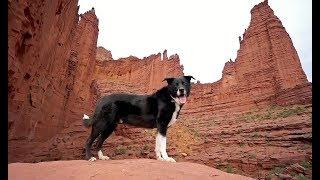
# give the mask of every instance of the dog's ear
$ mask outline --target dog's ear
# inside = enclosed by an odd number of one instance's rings
[[[192,76],[182,76],[190,82],[191,78],[195,80],[197,80]]]
[[[171,84],[175,78],[166,78],[162,81],[167,81],[168,84]]]

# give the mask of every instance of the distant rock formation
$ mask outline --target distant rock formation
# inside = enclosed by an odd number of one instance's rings
[[[101,47],[97,47],[96,58],[96,60],[101,61],[109,61],[113,60],[112,54],[111,51],[108,50],[103,47],[99,46]]]
[[[164,86],[166,83],[161,81],[166,77],[171,76],[173,77],[183,75],[182,68],[180,64],[180,60],[178,55],[170,56],[169,59],[161,59],[161,53],[157,53],[149,56],[142,59],[132,56],[125,58],[121,58],[115,61],[99,61],[95,68],[95,76],[96,82],[100,92],[118,89],[115,87],[115,83],[121,84],[126,83],[128,87],[132,86],[135,88],[124,88],[123,91],[129,91],[132,89],[139,89],[139,93],[149,93],[153,92],[160,87]],[[112,82],[113,88],[108,87],[108,82]],[[165,58],[166,52],[163,55]],[[99,94],[101,95],[105,93]]]
[[[274,14],[267,1],[264,1],[253,7],[251,11],[251,21],[249,27],[245,30],[243,40],[242,38],[235,62],[231,61],[226,62],[222,74],[222,78],[217,82],[205,84],[196,84],[193,89],[191,96],[194,100],[186,106],[184,113],[211,113],[215,111],[221,113],[233,111],[240,112],[247,111],[253,108],[260,108],[269,105],[283,105],[311,103],[312,99],[311,90],[311,83],[309,83],[305,74],[301,66],[300,60],[289,36],[279,19]]]

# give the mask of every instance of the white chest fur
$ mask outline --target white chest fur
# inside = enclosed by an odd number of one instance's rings
[[[180,105],[177,103],[175,103],[175,110],[172,115],[171,119],[168,125],[168,127],[175,123],[177,120],[177,116],[180,109]]]

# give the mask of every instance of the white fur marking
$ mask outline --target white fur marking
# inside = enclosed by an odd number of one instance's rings
[[[160,133],[159,136],[159,140],[160,144],[159,142],[160,146],[160,151],[162,158],[166,160],[167,158],[168,160],[168,156],[166,150],[166,137],[161,135]]]
[[[84,113],[83,119],[90,119],[89,116],[88,116],[85,114]]]
[[[88,161],[92,162],[97,160],[95,157],[91,157]]]
[[[177,115],[180,109],[180,107],[178,103],[176,102],[179,101],[175,99],[177,98],[173,99],[176,101],[175,104],[175,110],[172,115],[171,119],[167,127],[169,127],[177,121]]]
[[[161,135],[162,134],[158,133],[156,139],[156,146],[155,150],[156,154],[158,160],[163,160],[172,162],[176,162],[173,158],[169,157],[168,156],[168,155],[166,151],[166,137]]]
[[[98,152],[98,156],[100,160],[107,160],[110,158],[108,156],[104,156],[102,150],[99,150]]]
[[[177,96],[179,97],[181,93],[178,89],[177,92]],[[184,88],[184,94],[186,94],[186,90]]]
[[[156,137],[156,145],[155,150],[156,156],[158,160],[163,160],[163,158],[161,156],[161,151],[160,153],[161,146],[161,142],[160,144],[161,138],[161,136],[159,132]]]

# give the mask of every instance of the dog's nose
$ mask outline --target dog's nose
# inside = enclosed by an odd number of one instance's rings
[[[178,90],[183,93],[185,91],[183,90],[185,89],[181,88]]]

